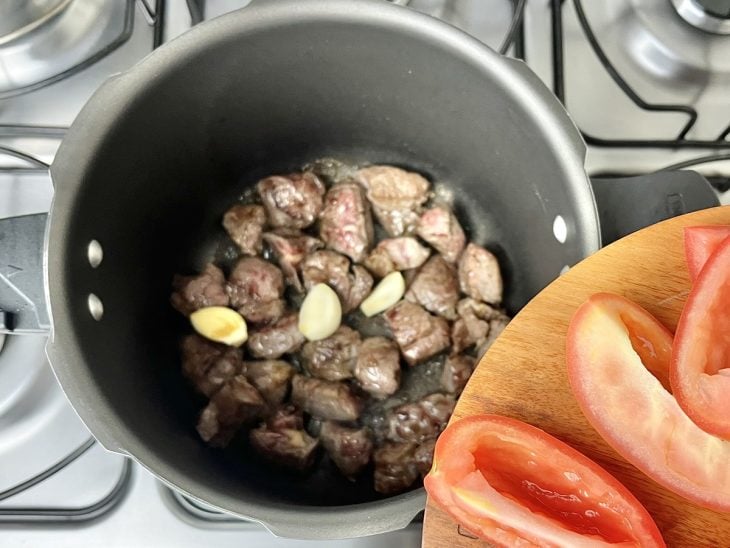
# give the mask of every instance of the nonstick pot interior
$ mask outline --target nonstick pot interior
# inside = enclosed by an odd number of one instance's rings
[[[80,415],[107,447],[128,452],[155,473],[190,494],[229,511],[267,521],[300,511],[299,527],[308,528],[304,507],[328,507],[332,515],[357,507],[367,513],[384,503],[364,504],[379,498],[367,481],[351,483],[326,468],[305,479],[271,472],[236,446],[223,452],[206,447],[195,433],[196,416],[203,403],[194,397],[181,376],[176,342],[186,326],[168,304],[172,273],[200,270],[220,238],[221,212],[262,175],[288,172],[315,158],[329,156],[355,162],[396,164],[420,172],[449,191],[470,238],[498,252],[506,276],[506,305],[513,313],[558,274],[597,247],[598,235],[593,199],[582,169],[581,147],[568,135],[573,128],[557,104],[516,67],[454,29],[406,10],[375,2],[326,0],[305,2],[280,2],[254,7],[211,21],[163,47],[132,70],[109,83],[93,97],[71,129],[51,170],[57,191],[49,228],[47,274],[55,332],[49,350],[56,373]],[[86,246],[94,239],[103,247],[103,262],[95,269],[89,264]],[[104,303],[101,320],[93,319],[86,304],[91,293]],[[564,222],[566,229],[562,243],[554,234],[554,224]],[[411,493],[388,499],[395,504],[423,496]]]

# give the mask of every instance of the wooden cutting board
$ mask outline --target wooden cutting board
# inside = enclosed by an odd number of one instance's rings
[[[556,280],[524,307],[481,360],[458,403],[452,420],[479,413],[495,413],[517,418],[539,427],[571,445],[603,466],[632,491],[653,516],[668,546],[677,548],[730,547],[730,515],[703,509],[667,491],[630,465],[599,437],[583,416],[569,388],[565,363],[565,337],[570,319],[578,306],[594,293],[604,291],[622,295],[642,305],[673,331],[690,287],[684,258],[683,229],[687,225],[730,224],[730,206],[704,210],[671,219],[641,230],[610,245],[580,263]],[[475,539],[429,500],[424,517],[423,548],[448,548],[488,546],[485,542]]]

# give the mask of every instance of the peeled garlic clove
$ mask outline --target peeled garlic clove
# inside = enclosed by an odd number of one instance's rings
[[[245,320],[240,314],[229,308],[221,306],[212,306],[199,309],[190,315],[190,320],[195,331],[205,338],[232,346],[239,347],[248,339],[247,326]]]
[[[299,331],[310,341],[317,341],[328,337],[334,333],[340,326],[342,315],[341,303],[336,293],[326,284],[320,283],[312,287],[302,303],[299,313],[298,326]]]
[[[394,271],[384,277],[365,300],[361,304],[360,309],[366,317],[370,317],[383,311],[389,308],[398,302],[403,296],[405,292],[405,281],[403,275],[398,271]]]

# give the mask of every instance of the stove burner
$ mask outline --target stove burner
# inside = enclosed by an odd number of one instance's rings
[[[677,12],[684,21],[697,28],[711,33],[725,35],[730,35],[730,0],[671,0]]]

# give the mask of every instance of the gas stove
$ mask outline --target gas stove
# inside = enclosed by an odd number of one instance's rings
[[[456,0],[392,0],[450,22],[504,53],[524,59],[565,105],[589,144],[586,165],[591,176],[619,177],[691,166],[709,179],[722,203],[730,203],[730,116],[730,2],[721,0]],[[45,335],[0,335],[0,539],[7,545],[108,546],[231,546],[246,543],[256,546],[420,546],[420,523],[398,532],[371,538],[316,543],[275,538],[260,525],[229,516],[172,491],[131,460],[103,451],[78,419],[59,388],[44,355]],[[93,91],[110,75],[125,70],[159,46],[200,22],[247,5],[247,0],[118,0],[56,0],[22,18],[0,13],[0,218],[44,212],[50,208],[52,189],[47,169],[67,128]],[[13,269],[0,259],[0,309],[12,283]]]

